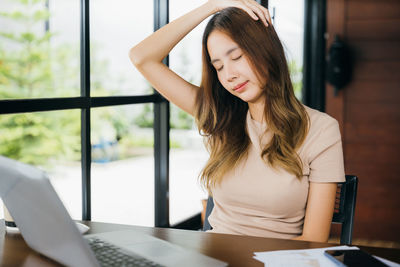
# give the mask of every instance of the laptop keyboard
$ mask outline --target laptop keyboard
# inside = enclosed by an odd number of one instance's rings
[[[150,260],[126,251],[101,239],[97,238],[87,238],[88,242],[98,261],[101,266],[123,266],[130,267],[128,266],[153,267],[163,267],[163,266]]]

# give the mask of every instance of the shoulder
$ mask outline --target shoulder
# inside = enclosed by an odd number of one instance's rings
[[[310,125],[308,134],[303,145],[299,151],[304,161],[302,162],[307,166],[306,169],[310,171],[309,178],[309,182],[340,182],[344,181],[344,168],[341,136],[338,121],[325,113],[306,107],[305,107],[310,119]]]
[[[304,105],[306,111],[309,117],[310,121],[310,130],[314,130],[321,129],[331,126],[338,126],[338,123],[336,119],[325,113],[317,110]]]
[[[309,117],[309,128],[307,136],[304,143],[305,146],[310,146],[314,147],[329,143],[334,143],[341,140],[340,128],[337,120],[325,113],[311,108],[306,106],[304,106]]]

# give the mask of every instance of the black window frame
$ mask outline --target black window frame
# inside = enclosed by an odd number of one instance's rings
[[[77,109],[81,109],[81,158],[82,180],[82,220],[91,220],[91,163],[90,114],[92,108],[122,105],[154,103],[154,143],[155,177],[155,226],[160,227],[169,227],[169,208],[168,167],[169,163],[168,159],[169,155],[169,102],[155,91],[151,95],[116,96],[92,97],[90,93],[90,33],[89,0],[80,0],[80,74],[81,88],[79,97],[66,97],[23,99],[0,99],[0,115],[9,114],[51,111]],[[154,31],[168,23],[168,0],[154,0]],[[168,59],[164,62],[168,65]]]
[[[323,112],[325,111],[325,69],[326,61],[325,57],[326,43],[326,0],[305,0],[304,15],[304,29],[303,70],[303,101],[305,105]]]

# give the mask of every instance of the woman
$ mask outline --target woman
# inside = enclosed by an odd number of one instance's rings
[[[154,87],[170,101],[195,117],[200,132],[205,135],[210,157],[199,177],[214,199],[214,208],[209,220],[214,232],[326,242],[328,240],[334,205],[337,183],[344,181],[343,155],[338,123],[327,115],[304,106],[295,98],[283,49],[278,37],[271,24],[268,10],[252,0],[209,0],[208,2],[165,26],[131,49],[130,57],[135,66]],[[200,87],[188,83],[164,65],[162,61],[176,44],[203,20],[214,13],[203,35],[203,73]]]

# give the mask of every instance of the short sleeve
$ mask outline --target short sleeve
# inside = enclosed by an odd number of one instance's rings
[[[326,115],[327,122],[313,142],[311,152],[310,150],[309,165],[310,169],[309,180],[311,182],[344,182],[345,178],[342,143],[340,131],[338,122],[334,119]]]

